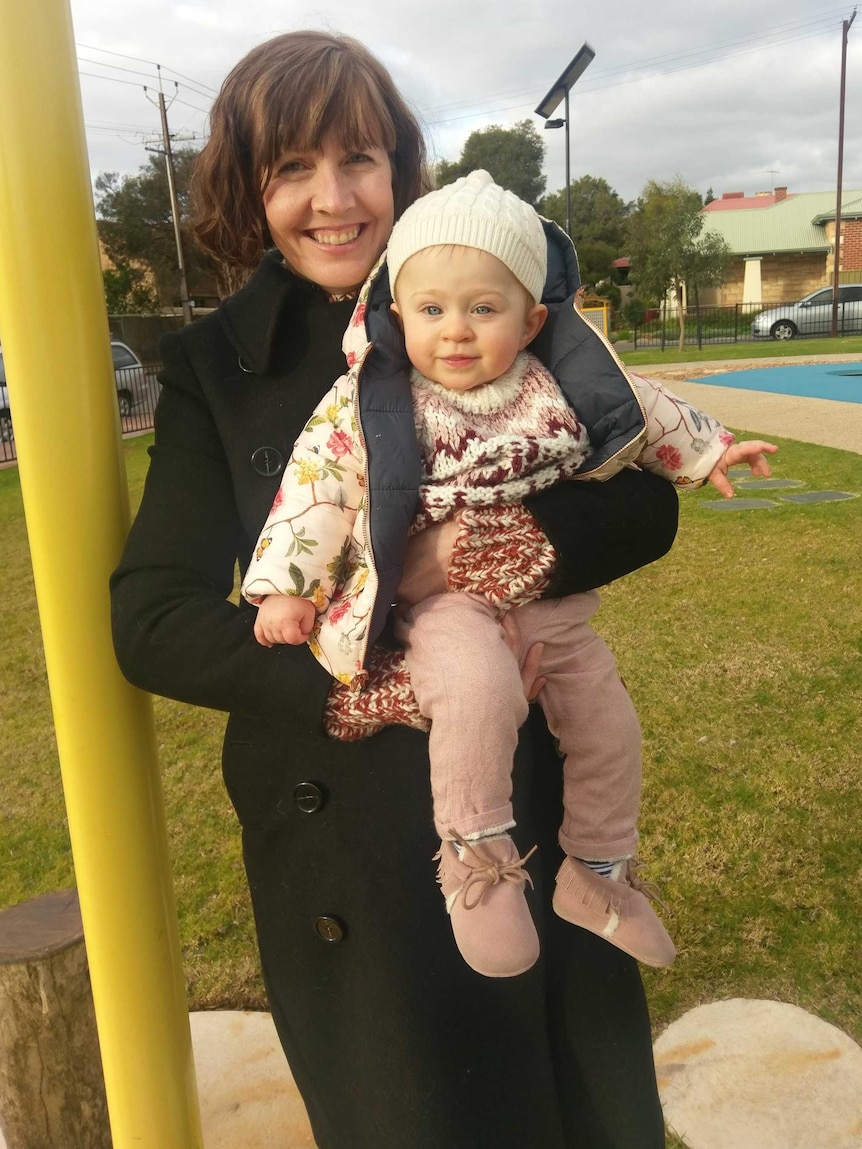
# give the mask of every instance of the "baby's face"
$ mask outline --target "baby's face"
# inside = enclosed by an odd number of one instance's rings
[[[502,262],[483,250],[449,245],[424,249],[406,260],[398,276],[392,309],[401,319],[409,360],[423,375],[451,390],[467,391],[496,379],[508,370],[520,350],[525,348],[542,327],[548,309],[534,303],[522,285]]]

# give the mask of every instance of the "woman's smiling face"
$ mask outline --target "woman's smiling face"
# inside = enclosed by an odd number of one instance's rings
[[[324,138],[319,149],[309,153],[288,152],[279,159],[263,192],[263,204],[270,233],[290,269],[333,295],[360,287],[387,243],[394,221],[392,170],[388,154],[383,148],[349,149],[331,133]]]

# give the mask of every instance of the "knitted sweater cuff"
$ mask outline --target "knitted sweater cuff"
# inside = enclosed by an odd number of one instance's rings
[[[355,692],[348,686],[335,681],[329,691],[324,710],[324,729],[329,736],[344,741],[355,741],[371,736],[389,725],[406,725],[425,731],[430,730],[430,721],[421,715],[413,693],[403,651],[374,647],[367,664],[367,678],[361,692]]]
[[[448,575],[448,589],[481,595],[495,606],[509,608],[538,599],[549,586],[557,565],[556,552],[530,511],[520,503],[509,506],[461,509],[456,517],[459,526],[450,561]]]

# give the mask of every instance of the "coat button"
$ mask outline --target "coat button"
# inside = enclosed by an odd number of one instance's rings
[[[314,929],[319,938],[329,943],[337,943],[342,941],[345,935],[345,928],[343,923],[337,918],[331,915],[322,915],[315,919],[314,924]]]
[[[310,814],[318,812],[326,803],[326,794],[322,786],[313,782],[302,782],[295,787],[294,794],[294,801],[296,806],[300,811]]]
[[[279,451],[272,447],[260,447],[253,452],[251,459],[253,469],[259,474],[265,477],[271,477],[280,473],[284,466],[283,457]]]

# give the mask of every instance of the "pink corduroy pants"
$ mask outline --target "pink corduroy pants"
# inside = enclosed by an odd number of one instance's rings
[[[430,734],[431,785],[436,829],[444,839],[454,831],[463,836],[513,824],[511,772],[518,732],[528,713],[519,670],[531,645],[544,643],[540,675],[548,679],[538,699],[563,754],[563,807],[559,840],[566,854],[595,861],[630,856],[635,852],[641,781],[641,737],[637,716],[608,647],[587,623],[600,605],[597,591],[536,602],[511,609],[520,636],[517,654],[505,642],[498,611],[480,596],[451,592],[430,597],[405,614],[398,627],[419,708],[433,722]]]

